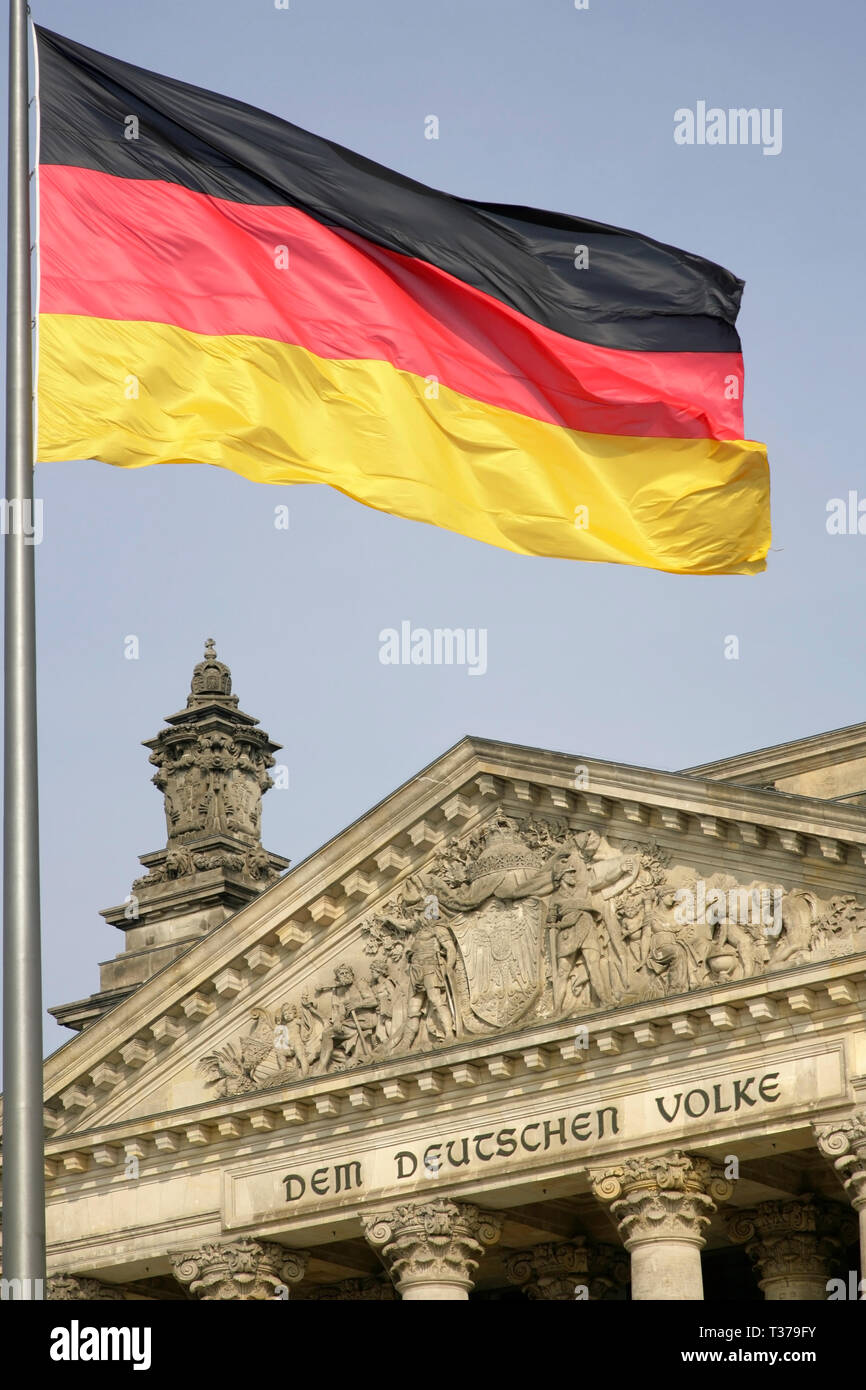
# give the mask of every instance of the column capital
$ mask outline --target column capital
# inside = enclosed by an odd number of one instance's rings
[[[579,1237],[566,1241],[541,1243],[508,1256],[504,1263],[509,1282],[521,1285],[529,1300],[574,1301],[576,1285],[587,1282],[589,1255],[585,1238]]]
[[[173,1273],[178,1282],[189,1287],[192,1294],[205,1301],[224,1300],[267,1300],[279,1297],[281,1291],[302,1280],[310,1252],[290,1249],[273,1242],[259,1241],[245,1237],[235,1241],[206,1243],[192,1251],[169,1253]]]
[[[437,1297],[466,1297],[472,1284],[472,1277],[485,1247],[500,1238],[502,1219],[498,1214],[481,1210],[472,1204],[440,1198],[425,1202],[399,1204],[362,1219],[366,1239],[378,1251],[402,1296]],[[424,1286],[454,1286],[454,1293],[422,1293]]]
[[[813,1125],[818,1148],[822,1155],[833,1163],[853,1207],[859,1211],[866,1209],[866,1110],[859,1110],[848,1117],[827,1123]]]
[[[669,1239],[691,1241],[703,1246],[703,1230],[709,1222],[716,1202],[726,1200],[733,1193],[733,1184],[724,1177],[722,1170],[708,1160],[677,1151],[663,1156],[629,1158],[619,1164],[590,1172],[593,1193],[598,1199],[611,1204],[612,1214],[618,1219],[621,1236],[627,1249],[640,1242]]]
[[[760,1286],[767,1299],[824,1299],[830,1271],[830,1262],[835,1251],[840,1246],[845,1217],[854,1223],[853,1215],[844,1207],[814,1201],[809,1193],[793,1199],[771,1200],[731,1213],[726,1223],[729,1237],[735,1243],[742,1243],[756,1267]]]
[[[125,1294],[115,1287],[92,1277],[67,1274],[59,1274],[47,1278],[47,1301],[125,1301]]]

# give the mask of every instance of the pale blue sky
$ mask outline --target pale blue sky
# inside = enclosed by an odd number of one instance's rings
[[[257,104],[417,178],[464,196],[541,206],[633,228],[719,261],[745,279],[746,434],[769,444],[775,546],[761,577],[680,578],[634,569],[524,558],[368,510],[322,488],[270,489],[204,466],[127,472],[88,462],[39,466],[36,487],[45,504],[45,540],[38,550],[40,746],[46,1005],[78,998],[98,988],[97,963],[119,950],[122,934],[102,923],[97,909],[122,901],[137,870],[137,855],[165,844],[164,817],[141,741],[184,702],[192,667],[209,635],[232,668],[241,702],[285,748],[291,784],[265,798],[265,845],[299,860],[467,732],[670,769],[864,719],[864,640],[860,609],[866,536],[827,536],[826,501],[866,487],[861,416],[865,219],[862,186],[864,9],[859,0],[730,0],[716,6],[688,0],[591,0],[588,12],[565,0],[291,0],[288,12],[265,0],[154,0],[32,0],[37,21],[120,57]],[[488,674],[472,680],[459,668],[381,666],[377,633],[406,619],[415,625],[487,628]],[[674,110],[697,104],[783,108],[783,152],[772,159],[753,147],[680,147],[673,142]],[[290,531],[274,530],[273,507],[290,504]],[[71,1036],[46,1020],[46,1051]],[[440,117],[439,142],[423,138],[427,114]],[[140,660],[124,660],[126,635],[139,636]],[[727,635],[739,636],[740,660],[724,659]]]

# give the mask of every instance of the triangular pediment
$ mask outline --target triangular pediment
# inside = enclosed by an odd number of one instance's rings
[[[683,770],[685,775],[716,781],[763,787],[860,806],[866,803],[866,724],[861,723],[725,758]]]
[[[539,1027],[659,1007],[664,1001],[709,993],[866,950],[866,821],[860,811],[831,803],[472,738],[465,739],[181,956],[45,1063],[46,1122],[56,1137],[143,1121],[170,1147],[173,1132],[228,1124],[238,1107],[258,1106],[264,1128],[269,1105],[326,1107],[328,1085],[350,1088],[351,1105],[368,1105],[368,1079],[399,1089],[400,1067],[424,1067],[432,1078],[441,1061],[493,1051]]]

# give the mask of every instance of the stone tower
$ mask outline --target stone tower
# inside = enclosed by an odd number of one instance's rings
[[[258,720],[239,709],[228,666],[218,660],[212,638],[207,640],[203,659],[195,667],[185,709],[166,718],[166,728],[144,743],[157,770],[152,780],[164,796],[167,836],[165,848],[139,857],[147,873],[135,881],[125,903],[102,911],[102,917],[125,933],[125,947],[115,958],[100,965],[100,991],[88,998],[49,1010],[59,1022],[75,1030],[85,1028],[276,880],[290,861],[261,847],[261,796],[273,783],[269,775],[278,748],[258,726]]]

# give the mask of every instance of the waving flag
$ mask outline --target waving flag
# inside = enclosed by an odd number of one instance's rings
[[[43,460],[90,458],[125,467],[175,463],[214,463],[261,483],[325,483],[369,506],[523,553],[634,564],[681,573],[748,573],[763,569],[770,538],[768,469],[764,446],[743,439],[743,367],[735,325],[743,284],[709,261],[631,232],[559,214],[471,201],[438,192],[249,105],[127,64],[40,28],[37,32],[40,107],[38,457]]]

